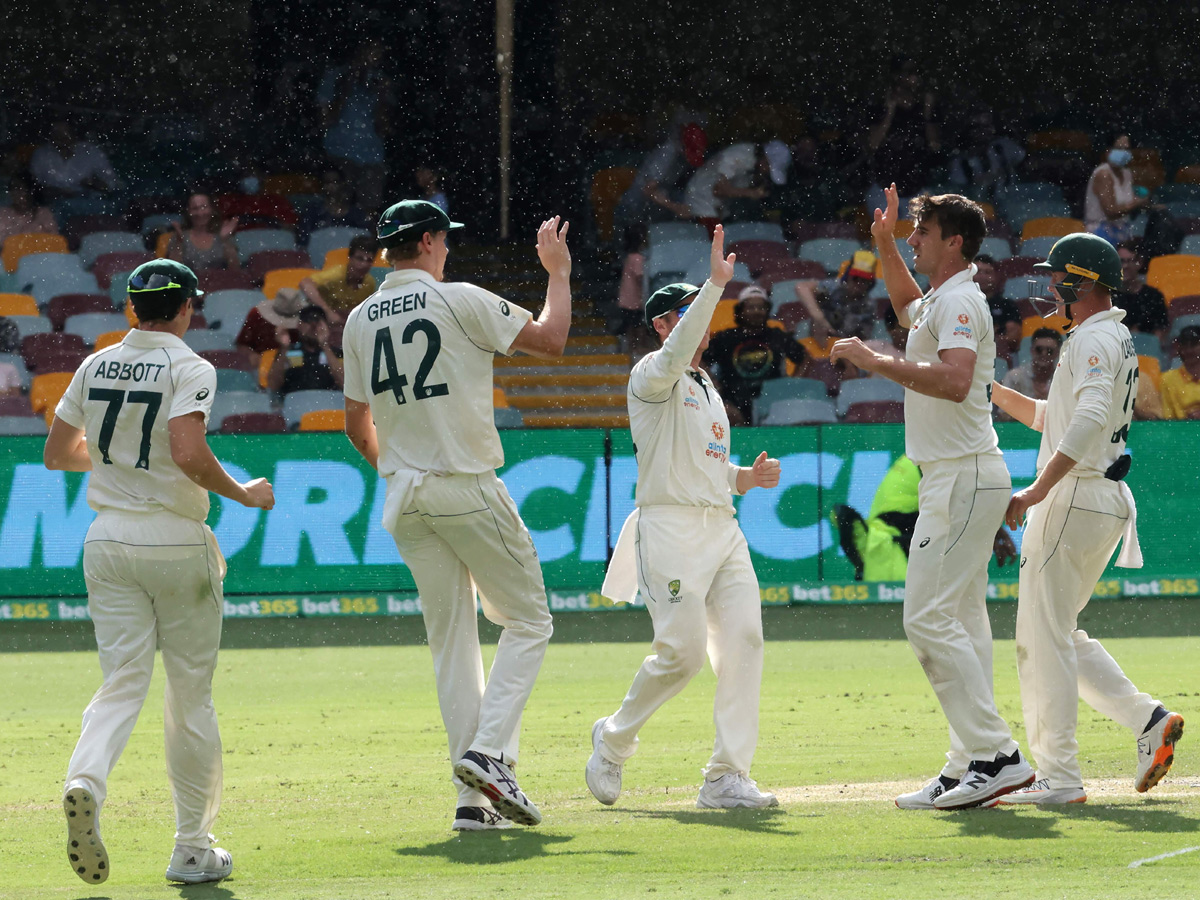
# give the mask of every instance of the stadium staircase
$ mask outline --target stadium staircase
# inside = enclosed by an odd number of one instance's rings
[[[625,389],[632,362],[629,354],[621,351],[618,339],[606,333],[604,318],[596,313],[595,297],[609,285],[572,279],[573,319],[565,355],[558,359],[542,360],[519,353],[509,358],[498,354],[495,360],[495,386],[503,390],[509,405],[521,412],[525,427],[552,428],[596,427],[628,428]],[[452,249],[446,279],[471,281],[537,314],[545,300],[546,278],[533,246],[499,246],[463,245]]]

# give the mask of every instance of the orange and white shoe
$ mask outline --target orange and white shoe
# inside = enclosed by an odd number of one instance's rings
[[[1182,716],[1159,707],[1146,729],[1137,741],[1138,755],[1137,775],[1135,785],[1137,792],[1143,793],[1156,786],[1167,773],[1173,763],[1174,747],[1183,735],[1184,721]]]
[[[1082,787],[1053,789],[1046,778],[1039,778],[1027,787],[1001,796],[984,805],[990,807],[1016,805],[1040,805],[1049,806],[1087,803],[1087,796]]]

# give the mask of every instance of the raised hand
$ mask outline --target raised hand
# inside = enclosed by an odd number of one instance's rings
[[[781,468],[778,459],[768,457],[767,453],[763,450],[756,459],[751,468],[754,486],[765,488],[773,488],[779,484]]]
[[[239,222],[236,216],[225,221],[220,228],[220,238],[229,238],[236,232]]]
[[[736,254],[731,253],[726,256],[724,252],[724,238],[723,225],[717,224],[714,230],[711,249],[710,276],[709,280],[715,285],[723,287],[732,279],[736,260]]]
[[[560,216],[555,217],[542,223],[537,232],[537,250],[540,262],[550,275],[569,278],[572,266],[571,256],[566,240],[570,222],[562,222],[562,226],[559,230]]]
[[[885,188],[886,202],[886,210],[881,210],[877,207],[874,212],[874,220],[871,226],[871,231],[878,246],[882,246],[885,240],[895,241],[894,232],[899,215],[898,191],[894,182],[889,187]]]

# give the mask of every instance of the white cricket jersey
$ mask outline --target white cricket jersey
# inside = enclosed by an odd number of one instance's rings
[[[706,374],[690,366],[723,291],[707,281],[660,349],[644,356],[631,371],[627,392],[630,426],[636,453],[638,472],[635,498],[636,506],[665,505],[716,507],[732,511],[731,491],[735,491],[738,467],[729,461],[729,425],[723,402]]]
[[[1047,400],[1038,402],[1043,423],[1037,466],[1039,473],[1058,449],[1078,462],[1071,474],[1085,477],[1100,475],[1124,452],[1137,393],[1138,367],[1137,355],[1129,332],[1122,322],[1126,311],[1113,308],[1090,317],[1070,331],[1064,341]]]
[[[121,342],[90,355],[77,370],[54,414],[68,425],[85,430],[87,447],[92,464],[87,497],[90,508],[99,511],[110,509],[134,512],[157,512],[166,510],[203,523],[209,513],[210,493],[190,480],[172,459],[168,422],[175,417],[202,412],[206,426],[217,385],[214,367],[172,334],[134,329]]]
[[[390,272],[377,292],[351,311],[343,333],[344,393],[349,399],[369,404],[378,434],[380,475],[387,477],[400,470],[440,474],[480,474],[503,466],[503,452],[494,421],[493,388],[493,361],[495,352],[508,354],[516,337],[533,316],[529,312],[471,283],[441,283],[422,270],[409,268]]]
[[[906,455],[918,465],[985,453],[998,453],[998,439],[992,422],[990,388],[994,378],[995,343],[992,318],[985,297],[973,280],[976,268],[973,264],[905,308],[911,324],[905,354],[909,361],[932,364],[941,362],[939,351],[964,347],[976,353],[974,372],[968,395],[962,403],[932,397],[909,389],[905,390],[905,429]]]

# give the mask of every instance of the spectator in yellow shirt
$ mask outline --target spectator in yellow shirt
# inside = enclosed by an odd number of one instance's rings
[[[301,281],[299,287],[311,304],[324,310],[330,324],[342,324],[350,311],[377,290],[376,281],[370,273],[377,251],[377,243],[374,237],[365,234],[357,236],[350,241],[348,264],[329,267]]]
[[[1182,365],[1163,374],[1161,382],[1162,410],[1164,419],[1200,419],[1200,327],[1190,326],[1182,329],[1176,341]]]

